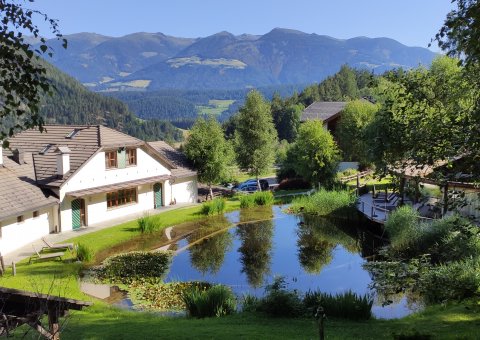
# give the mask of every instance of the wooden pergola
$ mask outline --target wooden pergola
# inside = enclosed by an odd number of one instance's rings
[[[84,307],[92,306],[92,302],[88,302],[48,295],[19,290],[0,287],[0,336],[10,336],[12,331],[25,324],[31,327],[47,339],[56,340],[60,339],[60,318],[67,315],[69,310],[80,310]],[[42,325],[42,319],[47,315],[48,323],[48,328]]]

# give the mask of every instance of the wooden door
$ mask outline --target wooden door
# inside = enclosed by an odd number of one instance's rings
[[[73,229],[77,229],[81,227],[86,225],[86,217],[85,200],[83,199],[76,199],[71,202],[72,210],[72,227]]]
[[[154,195],[154,207],[155,209],[159,208],[163,205],[162,198],[162,184],[160,183],[155,183],[153,187]]]

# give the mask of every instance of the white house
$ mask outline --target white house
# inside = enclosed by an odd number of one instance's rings
[[[176,203],[197,202],[197,181],[196,172],[188,168],[183,155],[163,142],[148,143],[104,126],[68,126],[52,125],[46,127],[46,132],[41,133],[35,129],[24,131],[9,139],[10,148],[4,152],[0,181],[0,252],[5,254],[48,233],[71,230],[116,218]],[[12,190],[6,188],[15,186],[24,190],[30,189],[33,193],[10,196]],[[19,236],[23,231],[29,229],[29,239]],[[8,206],[8,202],[17,208],[13,210]],[[2,173],[9,173],[8,181]],[[29,196],[34,203],[28,203]],[[5,209],[12,213],[3,213]]]

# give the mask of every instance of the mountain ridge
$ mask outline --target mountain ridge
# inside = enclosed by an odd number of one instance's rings
[[[328,76],[335,73],[343,64],[378,73],[397,67],[408,68],[430,64],[436,54],[428,49],[420,47],[409,47],[393,39],[384,37],[375,38],[361,37],[342,39],[285,28],[275,28],[263,35],[242,34],[237,36],[225,30],[203,38],[183,38],[166,35],[160,32],[154,33],[138,32],[120,37],[109,37],[93,33],[79,33],[65,37],[69,42],[69,49],[60,52],[49,61],[74,77],[95,91],[121,91],[125,90],[148,91],[163,89],[194,89],[198,88],[219,89],[236,89],[276,85],[320,82]]]

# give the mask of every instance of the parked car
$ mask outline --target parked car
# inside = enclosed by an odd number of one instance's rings
[[[249,191],[247,192],[257,191],[257,180],[255,179],[250,179],[246,181],[241,183],[236,187],[233,188],[234,191]],[[269,185],[268,181],[264,179],[259,180],[262,191],[268,190],[269,186]]]

